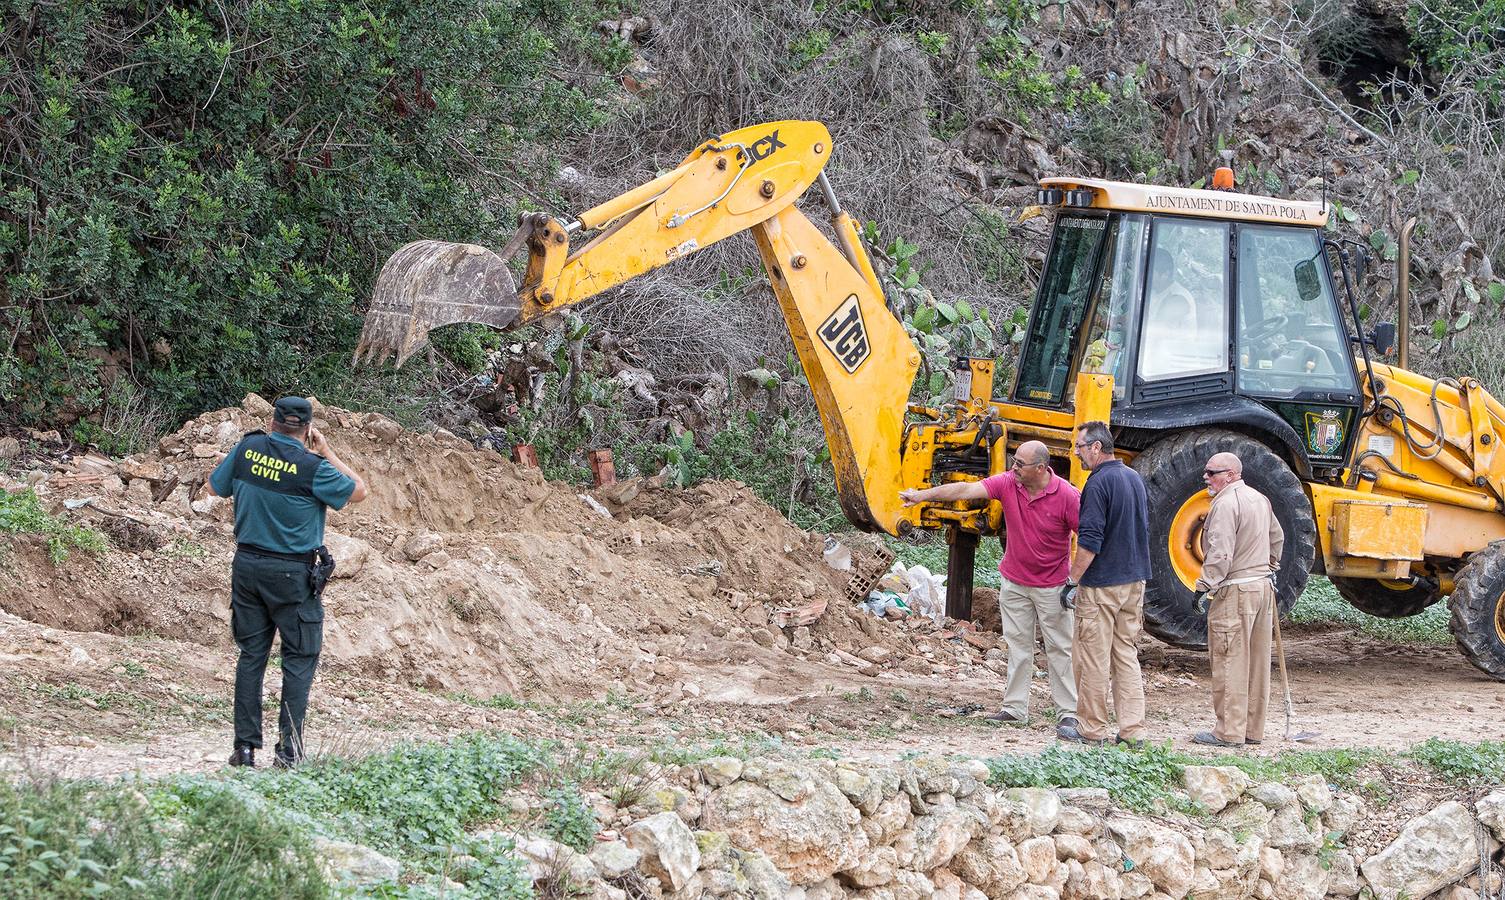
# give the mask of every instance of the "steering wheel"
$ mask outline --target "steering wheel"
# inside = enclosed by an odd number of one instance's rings
[[[1248,327],[1244,335],[1245,340],[1252,343],[1264,341],[1281,332],[1290,322],[1290,316],[1281,314],[1268,317]]]

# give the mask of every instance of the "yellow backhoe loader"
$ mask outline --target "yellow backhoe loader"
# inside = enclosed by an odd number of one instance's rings
[[[1375,362],[1396,338],[1391,324],[1364,335],[1353,290],[1354,249],[1328,238],[1326,205],[1242,194],[1080,179],[1048,179],[1038,187],[1038,208],[1054,216],[1049,249],[1008,400],[993,399],[993,359],[959,359],[953,400],[936,409],[909,404],[920,353],[890,309],[852,217],[841,209],[822,171],[835,148],[827,128],[818,122],[783,121],[741,129],[704,142],[673,170],[570,220],[529,213],[501,253],[473,245],[422,239],[395,252],[378,278],[356,359],[408,358],[435,327],[464,321],[509,329],[558,311],[744,230],[753,234],[827,433],[841,505],[854,527],[903,536],[923,527],[945,529],[950,547],[948,613],[969,617],[974,553],[980,536],[1002,533],[998,504],[900,504],[899,490],[1003,472],[1009,450],[1026,439],[1044,440],[1059,471],[1080,484],[1085,476],[1070,453],[1073,430],[1087,420],[1109,420],[1121,455],[1144,476],[1149,488],[1154,576],[1147,587],[1145,616],[1150,633],[1178,647],[1205,647],[1206,623],[1190,591],[1201,566],[1201,525],[1210,504],[1199,473],[1215,451],[1238,453],[1248,482],[1272,500],[1288,539],[1276,591],[1282,613],[1293,604],[1313,570],[1327,574],[1348,601],[1370,614],[1405,617],[1449,595],[1452,631],[1466,658],[1488,675],[1505,681],[1505,454],[1496,454],[1505,410],[1474,378],[1432,380],[1404,369],[1404,326],[1399,367]],[[830,211],[833,240],[795,205],[814,185]],[[507,261],[527,248],[520,288]]]

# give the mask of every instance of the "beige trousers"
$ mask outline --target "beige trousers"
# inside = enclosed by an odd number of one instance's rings
[[[1274,589],[1266,579],[1257,582],[1224,587],[1210,594],[1208,600],[1208,630],[1213,704],[1217,722],[1214,733],[1221,740],[1237,743],[1263,739],[1270,687]]]
[[[1047,661],[1052,701],[1061,716],[1076,716],[1076,692],[1072,660],[1072,637],[1070,612],[1060,605],[1061,587],[1032,587],[1001,579],[999,597],[1001,631],[1008,648],[1007,678],[1002,710],[1022,719],[1028,716],[1028,693],[1034,670],[1035,637],[1037,624],[1042,635]]]
[[[1120,736],[1126,740],[1146,739],[1144,686],[1137,653],[1137,641],[1142,629],[1144,581],[1122,585],[1078,588],[1075,603],[1074,665],[1077,692],[1078,730],[1083,737],[1094,740],[1107,738],[1107,697],[1110,680]]]

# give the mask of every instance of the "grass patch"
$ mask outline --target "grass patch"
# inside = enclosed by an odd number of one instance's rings
[[[1108,746],[1091,750],[1069,749],[1056,744],[1035,755],[1006,755],[985,760],[990,770],[989,784],[994,787],[1103,788],[1120,804],[1143,813],[1165,808],[1194,813],[1201,811],[1178,793],[1186,766],[1198,765],[1236,766],[1257,781],[1282,781],[1296,775],[1319,774],[1343,788],[1353,788],[1357,771],[1380,756],[1377,751],[1346,749],[1315,751],[1291,751],[1272,757],[1230,755],[1208,758],[1174,750],[1167,744],[1132,749],[1122,746]]]
[[[102,533],[92,528],[69,525],[62,519],[46,512],[33,490],[29,488],[15,493],[0,490],[0,531],[15,534],[27,533],[40,535],[45,539],[49,558],[53,565],[62,565],[74,549],[94,554],[102,553],[107,548],[107,540]]]
[[[1505,783],[1505,742],[1487,740],[1473,743],[1430,738],[1409,751],[1406,756],[1423,764],[1451,782],[1472,785],[1499,784]]]
[[[1371,616],[1358,610],[1341,597],[1327,578],[1313,575],[1288,616],[1288,621],[1297,624],[1339,624],[1372,636],[1399,643],[1446,645],[1453,644],[1453,639],[1448,629],[1449,612],[1445,602],[1436,603],[1417,615],[1400,619],[1388,619]]]

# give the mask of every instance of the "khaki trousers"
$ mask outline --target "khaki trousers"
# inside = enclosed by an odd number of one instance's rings
[[[1075,602],[1074,664],[1078,703],[1078,731],[1085,738],[1098,740],[1107,738],[1107,695],[1110,680],[1120,736],[1126,740],[1136,741],[1146,739],[1144,686],[1137,653],[1137,641],[1142,629],[1144,581],[1121,585],[1079,588]]]
[[[1217,722],[1214,733],[1219,739],[1235,743],[1263,739],[1270,687],[1274,589],[1266,579],[1257,582],[1223,587],[1208,596],[1208,619],[1209,647],[1213,704]]]
[[[1072,660],[1072,636],[1070,612],[1060,604],[1061,587],[1032,587],[1001,579],[999,597],[1001,631],[1008,648],[1007,680],[1001,709],[1021,719],[1027,718],[1029,689],[1034,670],[1035,633],[1037,624],[1042,635],[1047,659],[1052,701],[1061,716],[1076,716],[1076,692]]]

